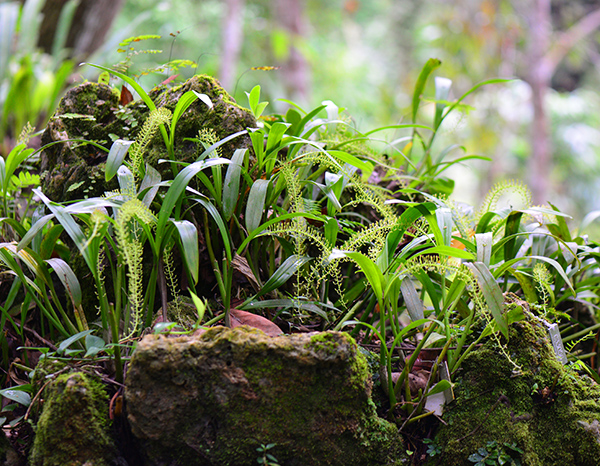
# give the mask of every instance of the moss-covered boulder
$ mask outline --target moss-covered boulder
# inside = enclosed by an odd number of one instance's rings
[[[115,177],[109,184],[105,182],[104,169],[107,153],[95,145],[69,141],[74,139],[92,141],[108,149],[114,139],[135,140],[149,113],[148,108],[141,99],[121,107],[117,90],[106,85],[87,82],[68,91],[61,101],[55,114],[50,120],[42,138],[43,145],[59,142],[46,148],[41,154],[41,190],[52,200],[61,202],[99,196],[118,187]],[[181,85],[168,89],[161,87],[151,90],[149,95],[157,107],[166,107],[172,112],[183,94],[188,91],[195,91],[208,97],[213,104],[212,108],[200,100],[196,100],[179,119],[176,128],[174,151],[175,160],[191,162],[205,149],[201,144],[188,139],[198,139],[200,129],[204,131],[206,137],[217,141],[251,127],[256,127],[256,121],[250,111],[239,106],[213,77],[198,75],[191,78]],[[146,160],[165,175],[170,174],[169,164],[158,164],[158,159],[168,159],[167,150],[162,135],[158,132],[147,147]],[[248,135],[240,135],[222,146],[221,155],[229,158],[235,149],[252,147]]]
[[[0,431],[0,465],[5,466],[17,466],[21,463],[18,455],[12,447],[9,442],[5,435],[4,431]]]
[[[493,340],[467,357],[455,388],[456,400],[447,406],[443,418],[446,423],[440,427],[435,442],[442,452],[429,460],[429,465],[459,466],[474,464],[475,455],[496,459],[504,453],[528,466],[562,466],[566,465],[593,466],[600,464],[600,387],[590,379],[561,364],[556,358],[543,325],[534,320],[512,324],[510,332],[510,339],[505,349],[512,363]]]
[[[404,464],[401,445],[396,427],[377,416],[370,397],[371,383],[367,365],[356,344],[347,334],[335,332],[284,336],[272,338],[255,329],[243,326],[233,329],[220,327],[210,329],[200,336],[172,338],[158,335],[147,336],[140,342],[132,359],[126,380],[126,398],[129,421],[134,435],[140,440],[148,465],[234,466],[255,464],[261,444],[277,444],[269,452],[283,465],[323,465],[358,466]]]
[[[61,374],[45,388],[42,397],[44,401],[42,412],[35,428],[35,438],[30,457],[30,466],[108,466],[115,457],[116,449],[113,441],[110,436],[108,412],[108,397],[100,381],[82,372],[74,372]]]

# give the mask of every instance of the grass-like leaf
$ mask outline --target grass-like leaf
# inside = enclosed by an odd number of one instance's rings
[[[194,284],[197,284],[199,276],[199,259],[198,232],[196,226],[192,223],[186,220],[171,221],[178,231],[180,237],[185,261],[194,281]]]
[[[270,180],[258,179],[253,182],[249,193],[245,213],[245,219],[247,231],[254,231],[259,225],[265,210],[265,202],[267,191],[270,185]]]
[[[291,277],[295,275],[299,268],[311,260],[312,258],[305,256],[299,256],[294,254],[287,258],[267,281],[255,297],[259,297],[274,290],[274,289],[278,288],[288,281]]]
[[[472,272],[477,281],[482,292],[489,310],[503,335],[508,339],[508,324],[504,312],[504,301],[501,289],[487,266],[480,262],[466,263],[466,265]]]
[[[229,221],[233,214],[240,194],[239,191],[240,180],[244,159],[247,149],[236,149],[231,159],[231,163],[228,167],[223,188],[223,196],[222,200],[223,204],[223,213],[226,220]]]
[[[129,148],[134,141],[128,141],[117,139],[112,144],[106,161],[105,170],[105,180],[109,181],[116,175],[119,168],[121,166]]]

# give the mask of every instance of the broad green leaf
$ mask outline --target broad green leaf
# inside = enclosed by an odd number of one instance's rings
[[[477,249],[477,262],[483,262],[488,268],[490,264],[493,242],[493,233],[489,232],[485,233],[479,233],[475,234]]]
[[[558,208],[551,204],[550,205],[553,210],[553,215],[554,213],[558,226],[559,234],[555,236],[557,236],[566,242],[571,242],[572,240],[571,234],[568,226],[563,215],[555,215],[561,213]]]
[[[264,233],[268,232],[268,228],[272,225],[292,219],[298,217],[302,217],[313,220],[322,221],[323,219],[322,217],[308,213],[300,212],[293,212],[291,213],[285,214],[269,220],[260,225],[255,229],[251,231],[246,239],[242,243],[237,249],[238,254],[242,254],[245,249],[248,245],[250,241]]]
[[[510,268],[506,270],[508,270],[518,281],[524,296],[525,300],[529,303],[533,304],[538,302],[538,297],[534,286],[530,278],[525,274],[516,270]]]
[[[256,130],[248,132],[252,142],[252,146],[258,162],[258,166],[262,168],[264,161],[264,130]]]
[[[347,257],[352,260],[360,267],[372,288],[379,302],[382,303],[384,297],[383,293],[384,289],[384,278],[382,273],[370,258],[359,252],[345,251],[334,249],[328,259],[331,260],[343,257]]]
[[[127,152],[133,141],[126,141],[121,139],[117,139],[111,146],[106,162],[105,171],[105,180],[108,181],[112,179],[117,173],[117,171],[122,164]]]
[[[93,330],[85,330],[87,331],[80,332],[72,336],[61,342],[57,350],[57,354],[61,355],[64,354],[67,349],[74,343],[85,338],[87,336],[93,333]]]
[[[415,86],[412,102],[412,122],[416,124],[416,118],[420,103],[422,94],[429,76],[435,69],[441,65],[441,61],[438,59],[430,58],[425,65],[421,71],[416,83]]]
[[[12,149],[6,158],[4,170],[0,170],[0,176],[4,176],[1,187],[6,194],[9,182],[14,173],[22,163],[24,161],[33,154],[34,150],[30,148],[28,150],[25,144],[20,144]]]
[[[259,85],[255,85],[257,86],[254,86],[250,93],[245,93],[247,94],[250,108],[253,112],[254,113],[256,118],[257,118],[256,112],[255,111],[259,103],[261,86]]]
[[[504,245],[504,259],[509,260],[515,257],[518,251],[517,237],[515,235],[519,232],[520,224],[523,214],[518,211],[514,211],[506,218],[505,233],[504,237],[508,239]]]
[[[81,306],[82,294],[80,284],[75,274],[71,268],[63,259],[57,258],[51,258],[46,260],[46,262],[54,271],[67,291],[67,293],[71,298],[75,307]]]
[[[504,301],[501,289],[487,266],[480,262],[474,262],[465,264],[472,272],[477,281],[482,292],[489,310],[503,335],[508,339],[508,325],[504,311]]]
[[[150,110],[156,110],[156,106],[152,100],[137,81],[131,77],[107,67],[100,65],[89,63],[81,63],[86,64],[101,70],[105,71],[118,77],[130,85],[139,94],[142,99],[146,104]],[[166,133],[164,134],[165,142],[167,142]]]
[[[184,93],[179,99],[174,110],[172,115],[170,128],[169,139],[169,146],[172,151],[174,144],[174,140],[176,127],[179,120],[182,115],[189,107],[200,95],[195,91],[191,90]]]
[[[425,254],[437,254],[443,256],[447,256],[454,257],[462,259],[471,260],[475,260],[474,256],[471,252],[450,246],[437,246],[429,248],[420,251],[413,256]]]
[[[161,177],[159,172],[153,167],[149,164],[146,164],[145,175],[140,185],[139,191],[142,193],[147,189],[147,190],[142,201],[145,206],[149,208],[151,204],[154,199],[159,188],[159,184],[161,181]]]
[[[10,400],[18,403],[25,406],[29,406],[31,402],[31,395],[24,391],[18,389],[18,387],[13,387],[1,390],[0,391],[0,395]]]
[[[239,191],[240,180],[244,159],[247,149],[236,149],[231,159],[231,163],[228,167],[225,177],[225,182],[223,188],[223,211],[225,220],[229,221],[234,213],[238,198],[240,194]]]
[[[286,283],[291,277],[295,275],[299,268],[311,260],[312,258],[305,256],[292,255],[285,260],[268,280],[257,294],[255,297],[259,297],[270,292]]]
[[[364,161],[355,156],[348,153],[344,151],[338,150],[330,150],[325,152],[345,163],[357,168],[362,171],[363,175],[369,177],[375,167],[370,162]]]
[[[193,200],[197,202],[203,206],[215,221],[220,232],[222,237],[228,262],[230,263],[233,259],[232,250],[231,239],[229,233],[225,224],[220,214],[215,206],[211,202],[206,199],[200,198],[194,198]]]
[[[322,303],[317,304],[313,302],[294,299],[271,299],[273,300],[252,301],[245,303],[237,308],[242,309],[252,309],[275,308],[294,308],[307,311],[315,314],[327,320],[327,314],[320,306],[326,307],[330,308],[330,306],[326,306]],[[333,309],[338,312],[340,311],[334,308]]]
[[[287,130],[290,124],[281,122],[276,122],[271,126],[267,140],[266,150],[267,154],[271,151],[278,146],[284,134]]]
[[[198,234],[196,226],[192,223],[186,220],[181,220],[177,221],[173,220],[172,222],[177,229],[180,237],[183,251],[183,255],[189,271],[194,281],[194,284],[197,284],[199,276],[199,257]]]
[[[191,289],[187,289],[190,294],[192,300],[196,308],[198,316],[198,318],[197,322],[202,322],[205,313],[206,307],[206,302],[205,302],[198,297]]]
[[[517,263],[522,261],[539,260],[545,262],[549,264],[558,272],[565,282],[569,287],[575,297],[577,294],[569,278],[562,267],[556,260],[544,256],[530,255],[529,256],[519,257],[512,259],[501,264],[498,268],[494,270],[494,276],[498,277],[502,275],[506,270],[510,268]]]
[[[325,238],[330,246],[332,247],[335,245],[340,228],[338,222],[335,218],[331,217],[325,222],[324,229]]]
[[[267,191],[270,185],[270,180],[258,179],[253,183],[249,193],[246,207],[245,216],[246,228],[250,231],[255,230],[260,224],[260,222],[265,211],[265,202]]]
[[[406,305],[408,311],[412,321],[415,321],[424,318],[424,305],[419,296],[415,286],[411,279],[406,276],[401,282],[401,292]]]
[[[124,196],[134,196],[136,193],[136,187],[134,175],[128,167],[122,164],[117,171],[117,177],[119,185],[120,191]]]
[[[437,222],[437,224],[441,232],[443,240],[443,244],[438,245],[450,246],[452,239],[452,232],[454,228],[454,222],[452,216],[452,212],[448,207],[443,207],[435,210],[435,215]]]
[[[191,180],[200,171],[215,165],[232,163],[229,159],[219,158],[211,158],[213,159],[203,160],[190,164],[179,172],[173,181],[166,194],[160,210],[157,226],[157,243],[160,244],[164,235],[164,229],[175,205]]]
[[[430,396],[439,393],[443,392],[448,389],[452,388],[452,384],[447,380],[442,379],[437,383],[429,390],[425,396]]]
[[[105,349],[106,345],[105,341],[99,337],[94,335],[88,334],[85,338],[85,342],[86,352],[84,357],[88,357],[95,356],[99,352]]]

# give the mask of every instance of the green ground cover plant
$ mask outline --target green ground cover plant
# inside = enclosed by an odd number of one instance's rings
[[[307,111],[289,100],[287,113],[263,116],[269,104],[261,101],[258,85],[247,94],[249,108],[260,125],[219,139],[207,129],[186,142],[197,145],[197,160],[186,163],[174,159],[179,119],[196,100],[211,110],[213,103],[208,96],[191,90],[183,95],[172,112],[158,106],[134,79],[118,71],[94,64],[132,87],[150,111],[135,139],[116,139],[106,151],[105,179],[118,179],[119,189],[98,197],[62,204],[50,200],[38,187],[27,193],[24,210],[14,201],[17,190],[36,185],[25,163],[34,155],[24,141],[0,161],[1,226],[0,260],[4,294],[0,304],[2,335],[3,396],[23,406],[31,403],[31,384],[11,384],[33,370],[34,354],[71,362],[93,361],[119,384],[123,381],[123,365],[135,350],[136,341],[151,330],[160,313],[159,331],[177,326],[185,333],[221,322],[230,327],[232,310],[250,311],[281,326],[288,333],[305,328],[347,330],[362,344],[378,353],[379,377],[387,397],[379,410],[404,431],[433,415],[426,407],[428,396],[451,392],[454,377],[466,356],[488,337],[497,340],[499,350],[518,370],[518,363],[504,350],[510,324],[530,314],[560,328],[564,342],[596,342],[582,337],[598,330],[598,244],[570,232],[565,215],[552,206],[532,206],[528,189],[519,183],[507,182],[494,187],[478,209],[470,211],[451,197],[455,182],[442,175],[448,167],[482,157],[468,154],[450,159],[457,145],[439,149],[434,142],[444,120],[464,105],[464,100],[483,85],[500,85],[504,80],[492,80],[479,84],[452,103],[448,99],[451,81],[438,77],[433,81],[434,99],[424,100],[432,74],[441,63],[430,59],[417,79],[407,122],[361,133],[347,114],[331,101]],[[83,289],[71,263],[75,254],[93,279],[97,313],[82,308]],[[203,295],[199,280],[201,237],[218,290],[216,296]],[[146,161],[146,148],[155,135],[161,135],[170,178]],[[495,444],[471,456],[478,461],[512,461],[516,447]],[[435,347],[438,351],[425,381],[412,389],[409,381],[422,354]],[[187,294],[195,305],[194,326],[171,321],[169,306],[179,306]],[[246,134],[252,147],[239,147],[230,158],[222,156],[222,146]],[[578,346],[569,346],[569,358],[578,364],[595,356],[595,343],[587,354],[578,354]],[[277,464],[266,445],[259,451],[261,464]],[[422,114],[428,102],[435,107],[429,122]],[[18,341],[17,362],[8,339]],[[594,375],[597,368],[593,362],[587,371]],[[29,345],[33,334],[38,343]]]

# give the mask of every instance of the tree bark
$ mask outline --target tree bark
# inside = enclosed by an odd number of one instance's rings
[[[287,92],[291,99],[295,101],[306,102],[309,96],[309,73],[308,64],[304,56],[297,46],[298,42],[302,39],[306,31],[306,23],[304,13],[305,5],[303,0],[279,0],[275,3],[277,7],[276,11],[279,24],[287,31],[290,41],[290,46],[287,59],[281,70]]]
[[[113,21],[121,9],[124,0],[82,0],[76,10],[67,38],[66,46],[69,50],[69,56],[81,60],[93,53],[103,44],[107,33]],[[51,53],[54,40],[59,21],[61,11],[68,0],[46,0],[42,12],[44,16],[40,30],[38,45],[47,53]]]
[[[535,0],[529,16],[530,38],[529,52],[526,58],[529,72],[526,78],[531,87],[532,93],[533,119],[531,131],[531,156],[529,166],[529,182],[533,196],[533,203],[542,204],[548,201],[549,193],[552,187],[551,177],[552,167],[552,151],[550,133],[550,124],[545,103],[548,90],[551,86],[551,80],[559,64],[569,51],[580,41],[600,27],[600,9],[595,10],[585,16],[570,28],[559,35],[556,41],[552,43],[551,0]]]
[[[545,56],[550,47],[550,41],[552,32],[551,19],[550,0],[534,0],[529,26],[531,32],[528,57],[529,71],[527,78],[532,91],[533,120],[531,130],[531,154],[529,166],[529,183],[532,190],[534,204],[541,204],[547,202],[551,183],[550,179],[552,162],[550,143],[550,127],[545,104],[545,100],[552,76],[552,71],[549,63]]]
[[[231,92],[236,78],[236,71],[243,38],[243,12],[245,4],[245,0],[225,0],[226,10],[222,25],[222,49],[221,68],[219,74],[219,79],[223,87]]]

